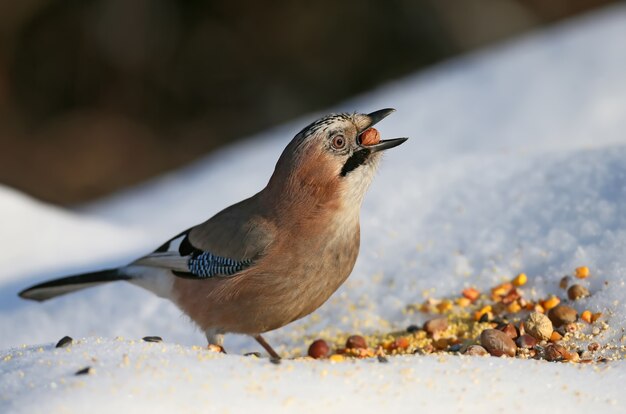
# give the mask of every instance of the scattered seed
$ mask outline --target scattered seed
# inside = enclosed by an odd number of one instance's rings
[[[409,347],[410,343],[410,341],[405,337],[397,337],[394,343],[395,347],[395,349],[405,349]]]
[[[563,356],[564,360],[571,362],[578,362],[580,359],[580,357],[578,353],[576,352],[572,352],[566,351]]]
[[[560,361],[564,359],[567,353],[566,349],[562,346],[557,344],[550,344],[545,348],[544,353],[545,358],[549,361]]]
[[[586,278],[589,276],[590,272],[588,267],[586,266],[583,266],[576,268],[575,275],[577,278],[582,279]]]
[[[587,348],[589,351],[594,352],[598,351],[600,348],[600,344],[597,342],[593,342],[589,344]]]
[[[463,290],[462,293],[463,296],[468,299],[472,302],[476,301],[479,297],[480,296],[480,292],[476,289],[472,287]]]
[[[556,306],[560,303],[560,299],[559,298],[555,296],[551,296],[550,298],[542,302],[542,306],[544,309],[544,311],[548,311]]]
[[[522,273],[520,273],[513,279],[512,284],[519,287],[525,285],[527,282],[527,278],[526,274]]]
[[[512,357],[516,355],[516,346],[512,339],[503,332],[495,329],[486,329],[481,333],[480,338],[481,345],[493,356],[499,356],[506,355]]]
[[[157,336],[147,336],[142,338],[142,340],[146,342],[151,342],[155,343],[162,342],[163,340],[161,337]]]
[[[409,333],[414,333],[418,331],[419,331],[419,327],[416,325],[409,325],[406,330],[408,334]]]
[[[73,339],[72,338],[68,336],[65,336],[59,340],[55,346],[57,348],[61,348],[66,347],[72,344],[73,343]]]
[[[581,317],[582,320],[588,323],[591,323],[592,315],[592,313],[588,310],[586,310],[582,312]]]
[[[334,354],[330,356],[329,359],[332,362],[343,362],[345,359],[346,358],[342,355],[338,354]]]
[[[449,347],[448,346],[447,352],[453,353],[460,352],[460,351],[462,348],[462,344],[458,343],[460,344],[454,344]]]
[[[516,327],[511,323],[509,323],[497,328],[503,332],[512,339],[514,339],[518,337],[518,333]]]
[[[539,340],[547,340],[550,338],[553,331],[553,325],[550,319],[543,314],[536,312],[531,312],[528,316],[524,323],[525,331],[530,335]]]
[[[252,357],[261,358],[261,353],[259,352],[248,352],[243,355],[247,357]]]
[[[388,363],[388,359],[385,356],[379,355],[377,357],[378,362],[383,363]]]
[[[552,342],[556,342],[560,341],[563,337],[562,336],[559,332],[555,331],[553,331],[550,337],[549,341]]]
[[[529,349],[534,348],[537,344],[537,339],[536,339],[532,336],[527,334],[523,334],[516,339],[516,345],[520,348],[525,349]]]
[[[424,324],[424,331],[431,335],[445,331],[448,327],[448,319],[444,317],[440,318],[437,318],[429,320]]]
[[[317,359],[324,358],[330,353],[330,349],[326,341],[322,339],[318,339],[313,342],[310,346],[308,350],[308,355],[313,358]]]
[[[578,284],[574,284],[568,289],[567,294],[569,299],[571,300],[575,300],[586,297],[590,295],[590,293],[588,289]]]
[[[366,349],[368,348],[366,340],[361,336],[359,335],[353,335],[349,337],[348,336],[345,347],[348,349]]]
[[[562,277],[559,283],[559,288],[566,290],[571,280],[570,276],[566,276],[568,275]]]
[[[74,375],[91,375],[95,373],[95,370],[91,367],[87,366],[87,367],[81,369],[77,371],[76,371]]]
[[[521,307],[518,301],[512,301],[507,307],[507,311],[510,313],[516,313],[520,311],[521,309]]]
[[[465,353],[466,355],[477,356],[485,356],[490,354],[487,351],[483,346],[479,345],[471,345],[466,349]]]
[[[548,314],[549,318],[556,327],[566,324],[571,323],[576,321],[578,315],[576,310],[566,305],[561,304],[550,310]]]

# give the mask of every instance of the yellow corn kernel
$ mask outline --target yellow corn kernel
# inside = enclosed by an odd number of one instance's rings
[[[558,332],[557,331],[553,331],[549,339],[550,342],[557,342],[561,340],[562,339],[562,335]]]
[[[537,303],[537,304],[534,305],[531,310],[534,310],[535,312],[542,313],[542,314],[545,313],[545,310],[542,305]]]
[[[500,285],[499,285],[491,289],[492,296],[503,296],[507,294],[512,288],[512,284],[510,283],[505,283]]]
[[[456,304],[461,307],[466,307],[470,305],[471,304],[471,300],[465,297],[461,297],[456,299]]]
[[[582,312],[581,317],[582,320],[588,323],[591,323],[592,317],[592,313],[588,310],[586,310]]]
[[[584,279],[588,277],[590,273],[589,268],[586,266],[583,266],[576,268],[575,274],[577,278],[582,279]]]
[[[338,354],[334,354],[330,356],[329,359],[332,362],[343,362],[345,359],[346,358],[342,355]]]
[[[527,275],[523,273],[520,273],[513,279],[512,284],[517,287],[525,285],[527,282]]]
[[[468,299],[473,302],[478,299],[480,295],[480,291],[472,287],[468,288],[467,288],[462,291],[462,295]]]
[[[437,305],[437,308],[440,313],[443,313],[452,309],[453,305],[453,303],[449,300],[446,299]]]
[[[475,320],[480,320],[480,319],[483,315],[488,313],[492,311],[492,307],[491,305],[487,305],[475,312]]]
[[[544,301],[543,301],[542,305],[545,311],[549,311],[551,309],[555,307],[560,303],[560,299],[559,298],[555,296],[551,296],[551,297]]]
[[[522,309],[518,301],[513,301],[508,305],[507,310],[510,313],[516,313],[520,311]]]

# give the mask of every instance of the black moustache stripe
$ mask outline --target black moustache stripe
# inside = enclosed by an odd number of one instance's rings
[[[352,154],[347,160],[343,166],[340,174],[343,178],[349,173],[357,168],[366,162],[370,154],[370,149],[360,149]]]

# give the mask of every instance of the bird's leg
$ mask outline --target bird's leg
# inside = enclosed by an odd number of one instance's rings
[[[280,360],[281,358],[278,354],[269,344],[260,334],[253,336],[256,341],[266,350],[273,360]]]
[[[208,343],[208,349],[214,351],[220,352],[226,354],[226,352],[223,346],[224,335],[217,330],[213,329],[209,329],[205,331],[205,335],[207,339]]]

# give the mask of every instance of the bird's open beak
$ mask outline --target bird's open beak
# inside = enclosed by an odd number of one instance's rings
[[[395,147],[405,142],[408,138],[405,137],[401,138],[396,138],[392,139],[382,140],[378,143],[373,145],[363,145],[363,147],[369,149],[371,154],[373,153]],[[392,113],[396,110],[392,108],[386,108],[371,113],[366,116],[370,119],[369,124],[359,132],[362,133],[373,126]]]

